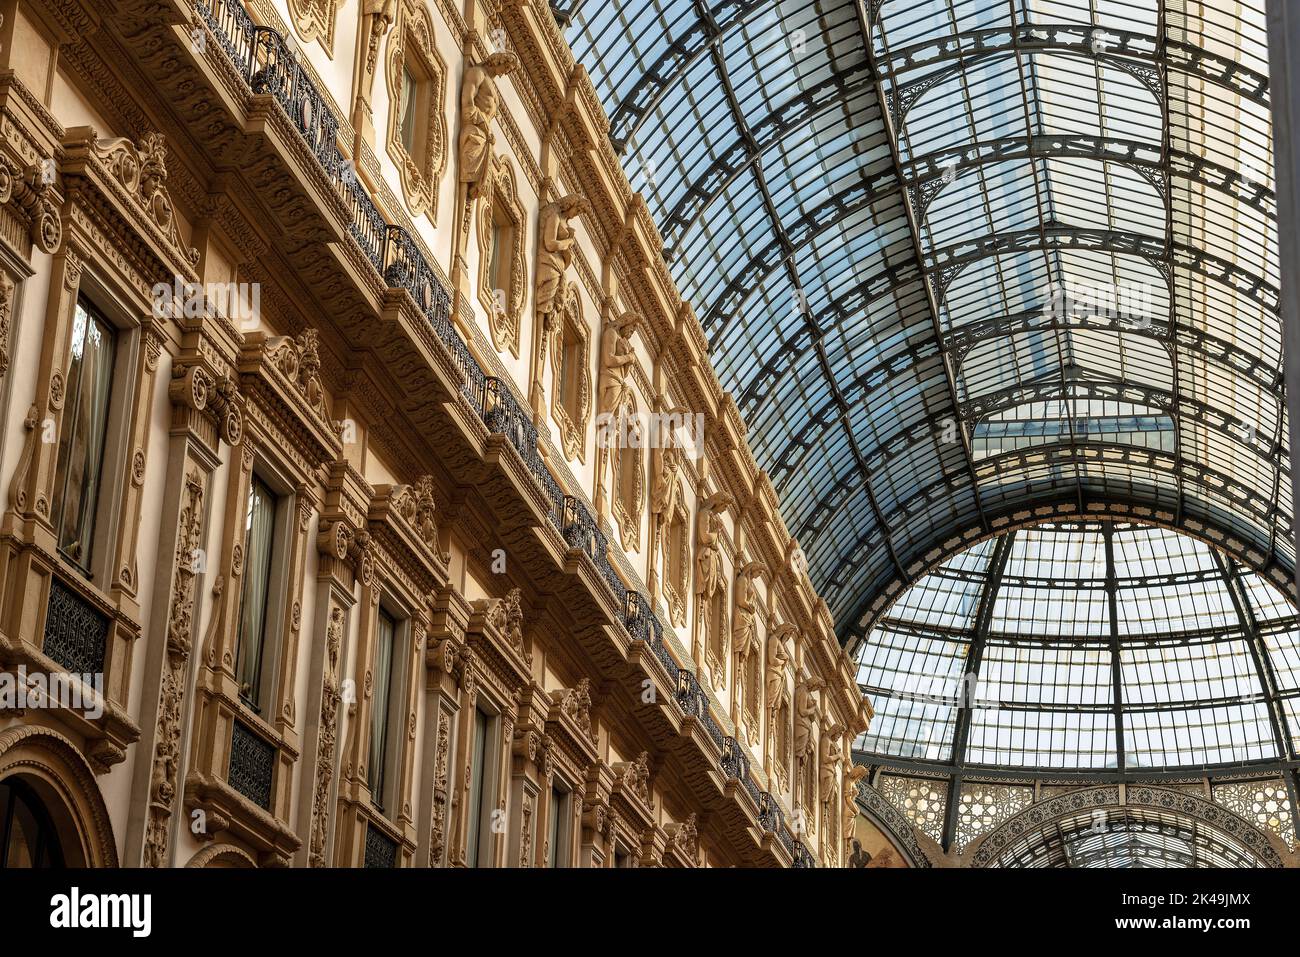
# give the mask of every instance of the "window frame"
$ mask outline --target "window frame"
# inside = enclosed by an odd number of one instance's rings
[[[287,568],[290,558],[289,551],[293,538],[291,525],[297,510],[296,494],[293,488],[261,458],[255,461],[245,496],[243,514],[246,515],[256,482],[262,484],[275,496],[276,502],[272,522],[272,538],[267,571],[267,590],[260,643],[257,694],[251,699],[244,695],[242,685],[236,691],[239,701],[252,713],[264,722],[270,721],[269,706],[277,693],[277,672],[285,636],[279,626],[283,621],[287,596]],[[244,551],[239,600],[236,606],[238,624],[234,644],[236,681],[241,682],[241,672],[243,613],[249,578],[248,527],[239,547]]]

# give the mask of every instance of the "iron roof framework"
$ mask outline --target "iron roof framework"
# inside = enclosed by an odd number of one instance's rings
[[[859,683],[877,709],[872,728],[855,743],[855,761],[946,779],[948,795],[960,794],[963,782],[1047,778],[1059,781],[1133,781],[1280,773],[1296,807],[1300,754],[1300,620],[1292,603],[1266,580],[1204,543],[1172,531],[1130,524],[1074,523],[1008,532],[953,557],[914,585],[875,626],[858,653]],[[941,842],[948,847],[955,833],[958,801],[947,802]]]
[[[1177,0],[717,0],[647,0],[594,3],[577,0],[560,19],[611,118],[611,138],[663,234],[673,276],[705,325],[721,382],[738,400],[758,462],[769,472],[816,583],[850,643],[867,634],[882,594],[917,576],[938,542],[992,530],[992,518],[1043,503],[1122,503],[1147,507],[1230,534],[1266,564],[1294,570],[1288,442],[1282,376],[1276,236],[1263,2],[1186,4]]]

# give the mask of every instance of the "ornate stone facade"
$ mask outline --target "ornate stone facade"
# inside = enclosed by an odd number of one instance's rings
[[[655,231],[602,138],[608,127],[579,69],[557,85],[548,57],[565,48],[546,8],[385,0],[226,0],[197,9],[185,30],[133,3],[101,29],[67,32],[91,11],[81,0],[17,1],[22,52],[0,45],[0,375],[13,439],[0,450],[0,480],[8,491],[1,547],[0,670],[61,668],[87,660],[104,678],[104,715],[0,713],[0,758],[43,748],[64,778],[87,863],[159,866],[790,866],[809,857],[839,865],[842,849],[792,827],[795,688],[818,687],[816,712],[847,734],[863,729],[860,698],[825,611],[807,581],[781,570],[790,543],[769,478],[754,465],[735,406],[717,384],[696,319],[667,279]],[[65,414],[90,315],[116,350],[102,400],[103,473],[97,499],[70,499],[57,456],[83,422]],[[597,410],[637,416],[631,437],[595,455]],[[247,11],[270,58],[253,70],[227,35]],[[64,514],[93,518],[80,558],[66,548]],[[774,645],[770,622],[795,622]],[[442,192],[455,215],[434,221]]]

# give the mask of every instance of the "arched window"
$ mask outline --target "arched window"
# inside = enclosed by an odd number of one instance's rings
[[[52,821],[41,800],[32,788],[17,778],[11,778],[0,783],[0,868],[61,868],[65,865],[62,848]]]

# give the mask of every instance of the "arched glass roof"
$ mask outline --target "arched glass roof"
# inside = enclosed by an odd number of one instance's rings
[[[1088,810],[1053,820],[1040,829],[1029,831],[999,856],[994,866],[1020,868],[1250,868],[1263,866],[1256,855],[1237,839],[1206,823],[1182,815],[1148,808],[1124,808],[1108,810],[1105,827],[1099,829],[1095,815]]]
[[[858,652],[858,681],[875,706],[874,724],[854,745],[860,759],[867,763],[952,769],[977,777],[981,769],[1071,772],[1150,772],[1221,767],[1260,768],[1287,764],[1300,752],[1300,630],[1295,609],[1272,585],[1200,540],[1147,525],[1057,524],[1014,531],[981,543],[947,561],[913,586],[877,623]]]
[[[1277,251],[1263,2],[1156,0],[574,0],[556,14],[611,118],[611,139],[660,228],[673,276],[702,321],[722,384],[736,396],[757,458],[780,493],[786,522],[808,556],[812,577],[849,640],[866,630],[886,591],[913,577],[937,543],[997,528],[996,520],[1036,504],[1131,503],[1226,532],[1247,544],[1263,565],[1293,569],[1286,418],[1282,393]],[[1082,652],[1069,672],[1079,698],[1102,693]],[[1112,733],[1099,718],[1076,749],[1102,758]],[[1258,725],[1257,707],[1227,704],[1244,728]]]

